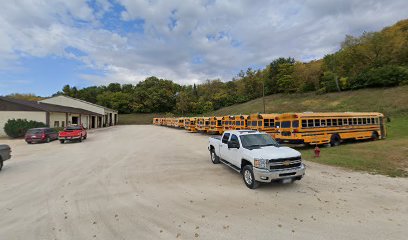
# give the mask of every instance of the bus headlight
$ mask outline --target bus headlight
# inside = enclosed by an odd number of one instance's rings
[[[264,159],[254,159],[254,167],[263,169],[267,169],[267,164],[268,160]]]

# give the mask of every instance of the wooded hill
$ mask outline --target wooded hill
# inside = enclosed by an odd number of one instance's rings
[[[346,36],[338,52],[327,55],[322,59],[305,63],[297,61],[290,57],[283,57],[274,60],[263,69],[258,70],[250,69],[241,72],[230,81],[224,82],[219,79],[209,80],[202,84],[182,86],[171,81],[154,77],[150,77],[136,85],[112,83],[107,86],[96,86],[80,89],[66,85],[59,94],[63,94],[116,109],[121,113],[172,113],[178,115],[207,113],[225,107],[259,98],[262,94],[264,85],[265,95],[273,95],[269,98],[274,99],[274,94],[310,93],[310,96],[324,94],[331,92],[341,92],[364,88],[371,88],[390,87],[408,84],[408,19],[399,22],[378,32],[367,32],[358,37]]]

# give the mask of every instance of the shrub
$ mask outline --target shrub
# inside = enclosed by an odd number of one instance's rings
[[[34,128],[45,127],[47,126],[44,123],[30,120],[31,121],[29,121],[25,119],[9,119],[5,125],[4,130],[8,136],[12,138],[16,138],[24,136],[28,129]]]
[[[403,85],[408,79],[408,68],[400,66],[387,65],[389,66],[385,66],[377,68],[372,68],[366,71],[361,73],[352,83],[352,88],[357,89],[355,88],[378,87],[389,87],[398,86],[399,84]]]

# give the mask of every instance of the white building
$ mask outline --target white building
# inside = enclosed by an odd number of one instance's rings
[[[64,106],[39,102],[27,101],[3,97],[0,97],[0,136],[5,136],[4,127],[5,123],[10,119],[22,119],[31,120],[43,123],[50,127],[64,127],[68,125],[82,125],[86,128],[94,128],[98,126],[97,120],[100,119],[100,124],[102,127],[102,119],[105,117],[102,114],[84,109],[68,106]],[[92,119],[96,119],[95,126],[92,125]]]
[[[92,115],[90,119],[90,128],[103,127],[116,125],[118,121],[118,111],[111,109],[95,104],[85,101],[66,96],[60,95],[59,96],[51,97],[38,102],[58,105],[82,109],[99,114],[101,116]]]

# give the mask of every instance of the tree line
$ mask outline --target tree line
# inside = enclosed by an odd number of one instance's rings
[[[248,101],[262,96],[263,92],[267,95],[279,93],[300,93],[313,91],[319,94],[338,91],[344,91],[362,88],[383,87],[389,87],[408,84],[408,19],[399,22],[378,32],[366,32],[357,37],[347,35],[336,53],[326,55],[323,59],[307,62],[298,61],[290,57],[282,57],[274,60],[263,69],[256,70],[249,68],[245,71],[241,71],[230,81],[225,82],[218,79],[206,80],[203,84],[180,85],[170,80],[162,79],[152,76],[135,85],[127,84],[112,83],[106,86],[94,86],[81,89],[67,85],[58,94],[63,94],[116,109],[121,113],[162,113],[169,112],[177,114],[201,114],[227,106]]]

